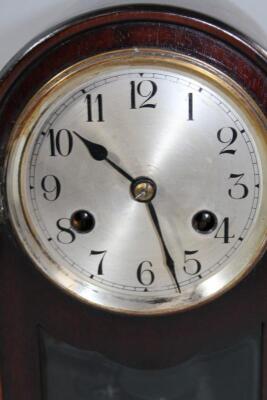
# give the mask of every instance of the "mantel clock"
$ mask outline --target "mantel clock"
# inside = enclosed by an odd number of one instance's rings
[[[264,50],[233,30],[212,19],[180,9],[140,5],[105,10],[70,21],[39,38],[10,63],[0,78],[0,183],[1,261],[0,316],[1,370],[4,400],[82,400],[87,399],[146,400],[211,400],[215,399],[256,400],[267,398],[267,339],[264,327],[267,319],[267,279],[266,260],[267,200],[266,71],[266,56]]]

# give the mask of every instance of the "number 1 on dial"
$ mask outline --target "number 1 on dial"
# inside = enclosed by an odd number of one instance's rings
[[[193,121],[193,93],[188,93],[188,121]]]

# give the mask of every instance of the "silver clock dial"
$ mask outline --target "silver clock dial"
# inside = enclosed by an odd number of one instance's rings
[[[18,180],[10,182],[9,192],[13,200],[18,196],[22,211],[14,216],[27,227],[20,234],[35,262],[55,281],[82,298],[102,306],[132,312],[156,312],[191,307],[224,290],[249,269],[255,256],[259,253],[264,240],[266,221],[263,213],[266,206],[263,187],[266,171],[266,156],[260,148],[261,134],[229,91],[224,90],[215,79],[180,65],[166,63],[159,57],[158,62],[118,63],[114,65],[109,61],[99,72],[96,67],[75,74],[64,82],[51,85],[49,94],[43,100],[25,141],[18,144],[11,163],[12,174],[18,168]],[[20,167],[15,163],[20,151],[22,159]]]

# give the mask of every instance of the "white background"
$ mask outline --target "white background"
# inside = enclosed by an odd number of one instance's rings
[[[221,20],[244,33],[266,48],[267,46],[267,0],[170,0],[166,1],[162,0],[129,1],[125,0],[120,1],[116,0],[0,0],[0,69],[4,66],[15,53],[29,41],[39,34],[51,27],[65,20],[86,12],[105,7],[122,4],[143,3],[154,3],[168,5],[174,5],[190,9],[196,10]]]

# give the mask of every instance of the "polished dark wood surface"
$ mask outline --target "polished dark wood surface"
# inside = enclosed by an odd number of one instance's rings
[[[177,364],[203,349],[215,349],[257,326],[261,326],[263,334],[263,352],[262,399],[267,399],[267,336],[265,325],[267,318],[267,255],[265,254],[254,270],[236,287],[215,301],[192,311],[162,317],[133,317],[107,313],[82,303],[68,295],[45,278],[34,266],[17,241],[6,213],[0,234],[0,347],[4,400],[41,400],[41,387],[38,328],[43,327],[51,336],[77,347],[97,351],[118,362],[140,368],[163,368]],[[0,80],[0,161],[2,165],[12,127],[25,104],[38,89],[56,73],[76,62],[101,52],[132,47],[156,47],[174,50],[202,59],[229,75],[242,86],[256,101],[266,114],[267,98],[266,62],[262,54],[241,38],[227,33],[223,26],[217,26],[213,20],[203,20],[201,16],[180,10],[143,7],[129,7],[80,18],[62,27],[35,46],[14,64],[10,65]]]

